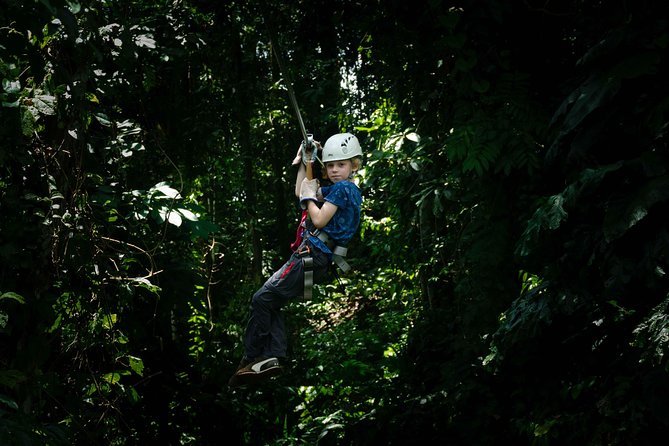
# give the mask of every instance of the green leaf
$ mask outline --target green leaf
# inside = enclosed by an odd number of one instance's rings
[[[405,138],[413,142],[419,143],[420,141],[420,135],[415,132],[410,132],[405,135]]]
[[[19,93],[21,90],[21,85],[19,80],[13,80],[3,79],[2,82],[2,86],[5,92],[12,94]]]
[[[663,176],[661,177],[652,179],[635,190],[630,190],[626,196],[624,201],[609,204],[605,217],[604,224],[604,235],[608,241],[618,238],[648,215],[651,208],[655,205],[669,200],[669,176]]]
[[[52,333],[60,326],[62,319],[62,314],[59,314],[52,325],[47,331],[48,333]]]
[[[105,113],[95,113],[94,116],[98,122],[102,125],[106,127],[111,127],[112,123],[112,122]]]
[[[634,338],[633,345],[641,350],[641,362],[650,362],[656,367],[667,361],[666,358],[669,353],[669,299],[665,298],[665,300],[655,307],[634,330],[635,340]]]
[[[36,109],[42,114],[47,115],[56,115],[56,98],[51,95],[36,95],[33,99],[33,104]]]
[[[193,237],[198,238],[207,239],[210,235],[210,234],[218,232],[221,228],[219,226],[207,220],[199,220],[190,224],[191,232]]]
[[[164,206],[157,210],[158,218],[157,217],[158,222],[162,224],[166,221],[178,227],[182,224],[182,219],[180,215],[175,211],[166,206]]]
[[[129,364],[130,368],[139,376],[143,376],[144,367],[143,360],[140,358],[128,355]]]
[[[129,279],[133,282],[135,282],[140,285],[139,286],[148,290],[152,292],[152,293],[156,293],[160,291],[160,287],[152,283],[147,279],[143,277],[136,277]]]
[[[174,225],[178,227],[180,227],[183,221],[181,216],[178,212],[174,211],[168,211],[166,215],[166,218],[169,223]]]
[[[563,194],[557,194],[547,198],[545,204],[539,207],[529,221],[519,241],[517,251],[519,255],[524,256],[528,255],[531,251],[531,247],[540,237],[544,229],[555,230],[560,226],[561,222],[567,219],[568,214],[564,207],[565,198]]]
[[[153,49],[156,48],[156,42],[151,35],[145,34],[135,37],[135,44],[140,47],[144,47]]]
[[[162,182],[157,184],[150,189],[150,195],[154,195],[155,192],[158,192],[166,197],[173,199],[179,199],[180,195],[177,190],[169,186],[166,183]],[[155,198],[165,198],[159,196]]]
[[[79,2],[70,0],[66,0],[71,13],[76,15],[77,14],[81,11],[81,6]]]
[[[25,303],[25,299],[20,295],[16,293],[12,292],[7,292],[0,295],[0,300],[9,299],[11,299],[23,304]]]
[[[140,397],[138,393],[134,387],[130,386],[126,388],[126,394],[131,403],[135,404],[136,403],[140,400]]]
[[[116,324],[117,320],[117,315],[115,314],[107,314],[103,316],[102,322],[102,326],[106,329],[111,329]]]
[[[5,395],[4,394],[0,394],[0,402],[2,403],[11,409],[16,410],[18,410],[18,405],[16,402]]]
[[[198,217],[191,211],[187,209],[183,208],[179,208],[175,210],[181,215],[181,216],[187,220],[192,221],[198,221]]]
[[[121,371],[117,371],[115,372],[111,372],[104,375],[103,375],[102,379],[107,382],[111,384],[114,384],[119,382],[121,378],[121,376],[126,374],[128,374]]]
[[[19,107],[20,103],[20,100],[17,99],[16,101],[12,102],[8,102],[4,101],[2,102],[2,106],[8,108],[15,108]]]
[[[591,113],[602,105],[606,103],[616,94],[620,87],[620,80],[613,78],[607,78],[600,74],[599,76],[594,76],[578,87],[565,99],[556,112],[551,121],[551,125],[558,120],[560,116],[565,115],[565,119],[557,141],[572,131]]]
[[[31,136],[35,129],[35,117],[31,111],[27,108],[21,107],[21,129],[24,136]]]

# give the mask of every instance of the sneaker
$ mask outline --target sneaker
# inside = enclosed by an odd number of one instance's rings
[[[277,357],[265,358],[267,357],[262,357],[250,362],[243,359],[237,371],[229,380],[229,386],[234,387],[245,384],[251,384],[259,382],[282,373],[282,368]]]
[[[261,357],[243,367],[236,372],[240,375],[253,374],[262,374],[271,373],[281,369],[278,358],[274,357],[268,358]]]

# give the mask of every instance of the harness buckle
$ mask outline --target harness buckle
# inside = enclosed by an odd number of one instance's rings
[[[311,250],[308,244],[305,243],[297,249],[297,254],[304,258],[305,257],[310,256]]]

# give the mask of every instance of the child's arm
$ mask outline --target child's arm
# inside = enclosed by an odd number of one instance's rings
[[[316,228],[321,229],[327,225],[336,212],[339,206],[327,201],[319,208],[314,201],[308,200],[307,199],[306,203],[309,216],[312,222]]]
[[[315,203],[318,199],[318,180],[314,179],[310,180],[304,179],[301,184],[300,189],[300,198],[301,204],[307,211],[310,219],[316,228],[320,229],[326,226],[338,209],[338,206],[332,203],[327,201],[320,207]]]
[[[296,177],[295,188],[295,194],[297,198],[300,198],[300,194],[302,182],[306,177],[306,169],[305,165],[301,162],[300,161]]]

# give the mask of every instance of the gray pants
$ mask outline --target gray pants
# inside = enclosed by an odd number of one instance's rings
[[[287,354],[287,342],[284,321],[281,309],[291,299],[302,296],[304,289],[304,279],[303,256],[299,254],[308,246],[313,260],[314,283],[320,283],[327,279],[330,262],[327,255],[314,247],[308,242],[304,242],[301,246],[279,270],[275,272],[253,296],[251,303],[251,312],[244,337],[245,355],[246,359],[254,359],[261,356],[285,358]]]

